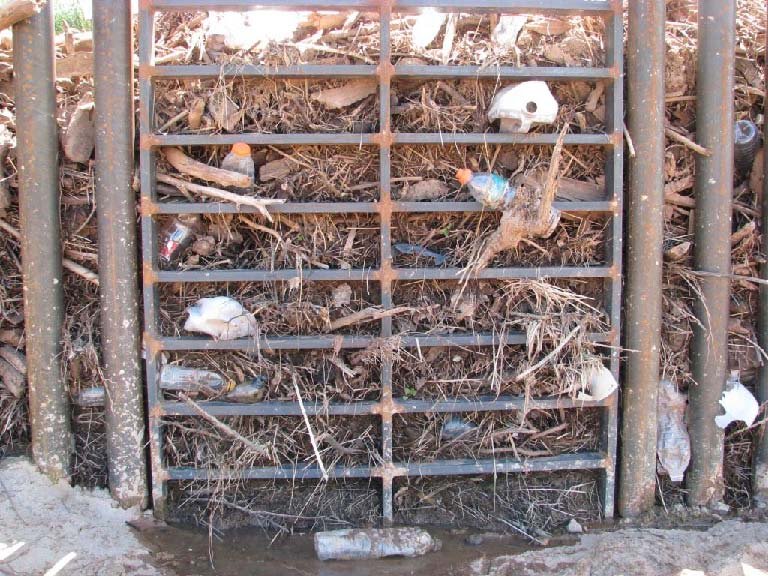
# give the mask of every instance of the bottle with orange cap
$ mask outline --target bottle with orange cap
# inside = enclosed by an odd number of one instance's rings
[[[456,174],[456,178],[462,186],[467,186],[472,196],[479,202],[491,209],[496,209],[503,210],[509,207],[516,194],[516,189],[510,184],[508,180],[497,174],[491,173],[474,173],[468,169],[459,169]]]
[[[223,169],[247,175],[250,179],[251,185],[249,189],[238,189],[241,193],[249,194],[253,192],[253,184],[255,176],[255,167],[251,152],[250,146],[246,143],[238,142],[232,146],[231,150],[225,157],[221,165]]]

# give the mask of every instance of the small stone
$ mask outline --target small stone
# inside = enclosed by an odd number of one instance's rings
[[[584,532],[583,528],[579,522],[573,517],[569,522],[567,528],[568,533],[575,534],[580,534]]]
[[[724,502],[720,501],[712,505],[712,511],[719,514],[728,514],[730,511],[730,507]]]
[[[484,540],[483,536],[480,534],[470,534],[465,540],[466,543],[471,546],[478,546],[482,544]]]

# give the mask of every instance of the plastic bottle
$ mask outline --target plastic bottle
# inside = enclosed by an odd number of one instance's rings
[[[159,252],[160,259],[166,262],[170,262],[183,253],[191,244],[200,226],[200,217],[197,215],[181,215],[171,220],[162,230]]]
[[[673,482],[683,481],[685,472],[689,464],[691,455],[690,438],[684,421],[687,402],[686,396],[677,391],[675,386],[671,381],[663,380],[660,385],[658,397],[657,444],[657,454],[661,471],[666,471]]]
[[[255,165],[251,153],[250,145],[243,143],[237,143],[232,146],[231,151],[227,154],[221,164],[221,168],[234,172],[247,175],[251,183],[249,188],[245,189],[236,189],[239,193],[250,194],[253,192],[253,186],[255,175]]]
[[[751,120],[738,120],[734,126],[734,160],[737,171],[742,174],[747,174],[751,169],[756,154],[760,144],[760,138],[757,126]]]
[[[456,179],[460,182],[462,186],[467,186],[472,196],[479,202],[491,209],[495,209],[504,210],[510,205],[516,194],[516,190],[506,179],[499,175],[492,173],[474,173],[468,169],[459,169],[456,174]]]
[[[219,391],[225,389],[228,385],[224,377],[213,371],[201,369],[184,367],[170,364],[166,364],[161,368],[160,375],[160,388],[166,390],[179,391],[191,393],[195,393],[207,390],[212,391]]]

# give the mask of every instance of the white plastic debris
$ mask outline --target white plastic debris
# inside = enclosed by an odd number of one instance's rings
[[[618,388],[618,383],[610,370],[601,365],[587,370],[582,374],[582,389],[577,396],[577,400],[592,401],[600,401],[606,398],[615,392]]]
[[[575,534],[580,534],[584,532],[582,525],[574,518],[571,518],[567,526],[568,533]]]
[[[207,45],[223,43],[224,47],[233,50],[249,50],[254,47],[264,46],[270,42],[280,42],[290,40],[302,22],[306,20],[307,12],[298,12],[271,10],[253,10],[244,12],[210,12],[207,21]]]
[[[447,18],[447,14],[439,12],[432,8],[426,8],[418,16],[412,30],[412,43],[415,48],[423,49],[433,42],[439,33]]]
[[[197,303],[186,310],[189,316],[184,325],[184,329],[191,332],[201,332],[209,335],[218,340],[230,340],[250,336],[256,332],[256,324],[255,317],[251,313],[246,311],[240,303],[233,299],[225,296],[198,299]]]
[[[657,402],[657,442],[658,472],[668,474],[672,482],[682,482],[689,463],[691,455],[690,440],[685,422],[685,414],[687,403],[687,399],[685,395],[677,391],[675,384],[668,380],[663,380],[660,384]]]
[[[374,529],[346,529],[322,532],[317,532],[314,537],[314,547],[319,560],[352,560],[381,558],[391,556],[416,557],[441,548],[441,540],[433,539],[429,533],[419,528],[406,527],[402,528]]]
[[[504,49],[510,49],[515,47],[519,33],[528,21],[528,16],[524,15],[504,15],[499,18],[499,22],[495,27],[492,33],[492,39],[495,46]]]
[[[558,109],[558,104],[545,82],[541,81],[529,81],[507,87],[498,92],[493,99],[487,115],[490,123],[500,119],[500,131],[510,133],[528,133],[533,123],[550,124],[556,120]]]
[[[744,422],[747,426],[751,426],[757,417],[759,410],[759,405],[753,394],[740,383],[739,375],[739,371],[732,371],[721,398],[720,403],[726,413],[715,417],[715,421],[718,427],[725,429],[731,422],[738,421]]]

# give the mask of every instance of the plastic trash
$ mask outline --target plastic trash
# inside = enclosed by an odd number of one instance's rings
[[[232,50],[249,50],[254,47],[262,47],[271,42],[281,42],[292,39],[299,26],[307,17],[307,12],[268,10],[252,10],[243,12],[210,12],[207,19],[206,44],[209,49],[224,48]]]
[[[428,257],[433,259],[436,265],[443,265],[446,261],[446,256],[430,250],[424,247],[418,245],[403,243],[398,243],[393,245],[393,248],[398,252],[407,255],[414,255],[420,257]]]
[[[161,232],[161,243],[159,251],[159,255],[162,261],[171,262],[181,255],[192,243],[196,234],[200,227],[200,216],[186,214],[179,216],[168,222]]]
[[[176,391],[180,391],[188,393],[196,393],[208,391],[218,391],[226,389],[228,384],[226,379],[221,375],[213,371],[167,364],[160,369],[160,388],[165,390]]]
[[[244,143],[237,143],[232,146],[231,151],[227,154],[221,164],[221,168],[234,172],[247,175],[251,183],[249,188],[236,188],[237,191],[244,194],[252,194],[255,175],[255,164],[251,154],[251,150],[249,145]]]
[[[265,376],[259,375],[252,379],[248,382],[237,385],[234,389],[225,395],[224,399],[231,402],[244,403],[253,403],[262,400],[265,393],[268,380]]]
[[[498,92],[493,99],[487,115],[490,123],[500,119],[500,131],[510,133],[528,133],[533,123],[552,124],[556,119],[558,111],[558,104],[545,82],[541,81],[528,81],[505,88]]]
[[[106,400],[106,393],[104,387],[99,386],[80,390],[73,398],[73,402],[76,406],[92,408],[95,407],[101,407],[105,406]]]
[[[499,48],[508,49],[515,47],[520,32],[528,20],[528,15],[501,15],[499,20],[492,33],[492,39],[495,46]]]
[[[456,174],[456,178],[462,186],[467,186],[473,198],[488,208],[498,210],[503,210],[509,207],[516,194],[516,190],[506,178],[494,173],[474,173],[468,169],[459,169]]]
[[[433,539],[431,535],[423,529],[410,527],[401,528],[371,529],[348,529],[320,532],[315,533],[314,538],[315,551],[319,560],[350,560],[373,559],[394,556],[415,557],[441,549],[441,542],[437,539]]]
[[[750,170],[754,161],[756,153],[760,146],[760,136],[756,124],[749,120],[738,120],[734,126],[734,161],[737,171],[742,174],[747,174]]]
[[[683,482],[685,472],[689,464],[691,455],[690,439],[685,422],[685,415],[687,404],[687,396],[678,392],[674,383],[668,380],[663,380],[660,384],[657,403],[657,441],[658,473],[667,473],[673,482]]]
[[[601,365],[596,367],[592,367],[586,370],[582,375],[582,383],[581,390],[577,396],[577,400],[594,401],[601,401],[613,394],[618,388],[618,384],[612,372],[604,366]]]
[[[473,432],[477,430],[477,425],[458,416],[449,416],[444,422],[440,434],[440,439],[444,441],[454,440],[460,437]]]
[[[412,30],[412,43],[415,48],[419,49],[423,49],[433,42],[439,33],[447,18],[447,14],[439,12],[432,8],[426,8],[418,16]]]
[[[225,296],[198,299],[196,304],[187,309],[188,316],[183,329],[192,332],[199,332],[207,334],[218,340],[230,340],[250,336],[256,333],[256,324],[255,317],[251,313],[246,311],[240,303],[233,299]]]
[[[732,422],[739,421],[744,422],[747,426],[751,426],[754,422],[759,412],[759,405],[753,394],[741,384],[739,371],[732,371],[730,376],[727,382],[720,401],[721,406],[725,409],[725,414],[714,417],[717,426],[724,429]]]

